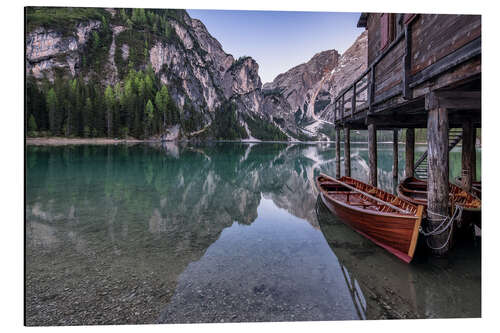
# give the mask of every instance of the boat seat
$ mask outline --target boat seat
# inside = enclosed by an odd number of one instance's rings
[[[348,204],[352,206],[362,206],[364,207],[375,206],[379,207],[382,206],[382,205],[374,203],[353,203],[349,202]]]

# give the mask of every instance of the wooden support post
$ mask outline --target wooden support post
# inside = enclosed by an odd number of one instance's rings
[[[472,164],[472,181],[477,181],[476,164],[476,147],[477,133],[477,129],[475,128],[473,128],[473,145]]]
[[[413,128],[407,128],[406,130],[406,134],[405,157],[405,177],[413,177],[414,175],[414,160],[415,138],[415,133]]]
[[[463,123],[462,156],[462,175],[461,173],[462,181],[462,186],[466,192],[470,192],[472,187],[472,179],[473,169],[472,156],[475,155],[475,151],[473,141],[473,131],[474,131],[472,122],[470,120]]]
[[[341,155],[340,150],[340,134],[341,132],[339,127],[337,127],[336,130],[336,176],[338,180],[341,176],[341,170],[340,159]]]
[[[448,208],[449,194],[449,163],[448,140],[448,113],[446,108],[436,108],[428,110],[427,140],[428,144],[428,189],[427,193],[428,209],[427,213],[430,231],[436,229],[443,221],[443,216],[449,216]],[[443,255],[447,253],[450,247],[451,238],[448,234],[454,230],[451,228],[440,234],[429,236],[429,243],[432,248],[441,248],[432,250],[434,254]],[[450,237],[450,242],[446,243]]]
[[[334,123],[336,123],[338,118],[337,111],[338,113],[338,109],[337,107],[338,103],[336,100],[334,103]]]
[[[345,127],[344,130],[344,158],[345,174],[348,178],[349,177],[351,176],[351,172],[350,151],[350,131],[349,127]]]
[[[377,147],[376,130],[376,126],[373,124],[368,124],[368,139],[369,161],[369,181],[371,185],[377,187]]]
[[[344,97],[344,93],[341,98],[341,107],[340,105],[341,109],[340,109],[341,111],[341,120],[344,121],[344,104],[345,106]]]
[[[393,133],[393,183],[396,184],[398,180],[398,153],[398,130],[394,128]]]
[[[356,112],[356,87],[357,83],[356,82],[353,86],[353,95],[351,101],[351,118],[353,117],[355,112]]]
[[[369,105],[368,114],[372,114],[373,112],[372,106],[373,106],[375,90],[375,65],[372,65],[370,69],[370,75],[368,93],[368,101]]]

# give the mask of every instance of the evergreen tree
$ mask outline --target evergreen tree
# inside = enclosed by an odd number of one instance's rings
[[[109,84],[106,88],[105,92],[106,114],[107,134],[108,138],[112,136],[112,123],[113,119],[112,119],[115,100],[113,90]]]
[[[92,47],[95,51],[96,50],[101,46],[99,34],[94,30],[92,34],[93,39],[92,40]]]
[[[30,116],[28,122],[28,131],[33,132],[37,130],[37,127],[35,119],[33,115],[34,114],[30,114]]]
[[[46,98],[46,102],[48,113],[49,123],[49,127],[52,134],[55,135],[59,134],[57,111],[57,97],[54,88],[50,88],[47,94]]]
[[[91,133],[91,123],[92,103],[90,97],[86,97],[84,109],[82,114],[83,126],[83,133],[82,133],[84,137],[90,137]]]
[[[123,22],[124,21],[126,22],[128,19],[128,17],[126,13],[124,8],[123,8],[121,9],[120,10],[120,16]]]
[[[163,131],[165,130],[167,123],[167,118],[168,108],[170,101],[170,97],[166,86],[164,85],[163,84],[161,90],[156,93],[155,100],[156,107],[158,111],[162,116],[162,125]],[[168,123],[171,124],[171,122]]]
[[[144,136],[146,137],[151,134],[151,128],[152,122],[154,115],[154,108],[152,103],[149,99],[145,106],[144,113]]]

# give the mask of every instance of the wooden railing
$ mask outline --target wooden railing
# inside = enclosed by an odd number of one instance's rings
[[[343,121],[349,117],[353,116],[357,113],[368,109],[370,114],[374,103],[375,79],[375,67],[402,39],[406,38],[408,45],[409,41],[409,32],[407,27],[391,43],[369,66],[355,81],[341,91],[335,99],[334,106],[334,121],[335,123]],[[409,71],[409,66],[410,64],[405,55],[405,61],[404,72]]]
[[[363,73],[353,82],[348,86],[339,92],[334,101],[334,121],[335,125],[343,122],[363,111],[368,110],[367,114],[372,114],[374,111],[374,105],[379,104],[396,96],[400,96],[406,100],[413,98],[413,94],[412,89],[418,85],[443,73],[453,67],[481,54],[481,36],[475,39],[413,75],[410,75],[412,65],[411,60],[411,23],[404,27],[404,28],[392,42],[375,59]],[[391,85],[386,89],[376,90],[375,73],[377,66],[401,41],[404,41],[401,71],[394,74],[399,76],[400,83]],[[379,76],[385,73],[377,73]]]

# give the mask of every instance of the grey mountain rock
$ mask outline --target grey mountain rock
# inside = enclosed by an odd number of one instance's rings
[[[320,119],[332,120],[332,102],[337,93],[366,68],[366,33],[362,34],[342,56],[335,50],[327,50],[314,55],[309,61],[279,75],[273,81],[263,85],[258,73],[259,65],[250,57],[235,58],[224,51],[221,45],[208,31],[203,22],[192,18],[183,10],[179,16],[168,19],[174,38],[155,38],[148,47],[148,57],[144,68],[150,64],[163,84],[167,85],[172,99],[188,118],[193,111],[202,115],[199,129],[203,129],[212,122],[216,109],[229,100],[236,104],[240,123],[247,129],[248,136],[252,137],[245,120],[250,117],[275,124],[293,140],[328,139],[328,129]],[[38,27],[26,33],[26,74],[37,79],[47,77],[50,81],[54,80],[56,70],[62,69],[74,76],[79,75],[91,34],[104,26],[99,20],[89,20],[75,25],[72,32]],[[111,23],[112,34],[105,66],[105,77],[102,83],[106,85],[114,85],[120,81],[115,55],[118,51],[123,61],[129,58],[132,46],[127,43],[116,43],[120,35],[128,33],[128,27]],[[114,16],[117,11],[113,9],[106,9]]]

